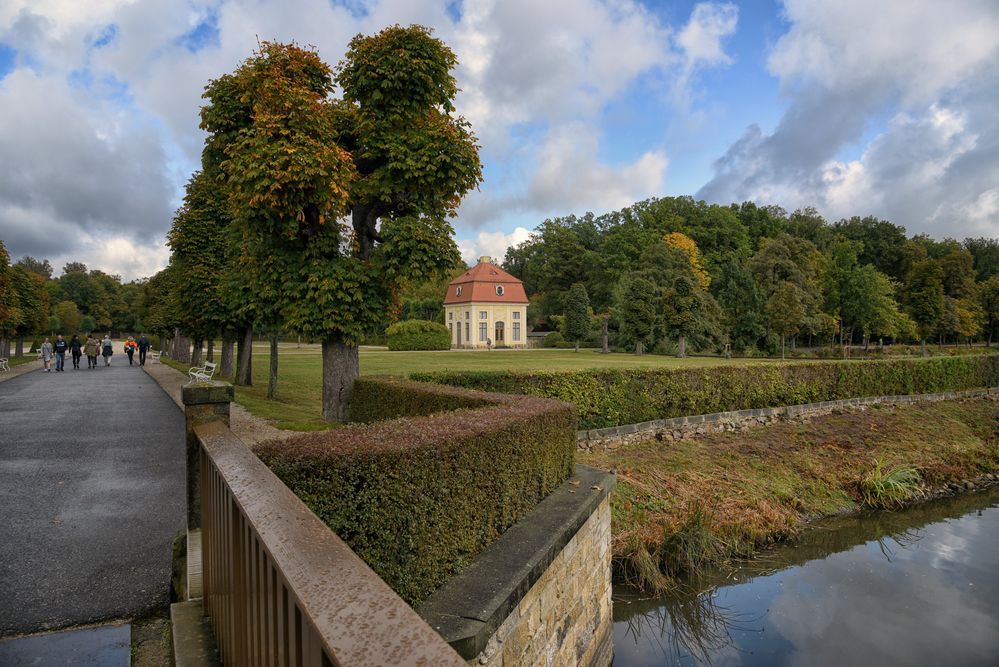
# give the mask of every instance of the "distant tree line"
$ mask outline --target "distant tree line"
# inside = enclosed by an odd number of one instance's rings
[[[78,262],[67,262],[60,277],[53,277],[54,270],[49,260],[25,256],[12,263],[4,243],[0,239],[0,357],[10,357],[12,349],[15,356],[23,356],[27,351],[24,344],[27,338],[29,346],[35,336],[62,334],[66,336],[98,332],[108,332],[116,335],[151,330],[144,322],[155,323],[155,313],[152,308],[156,300],[147,279],[123,282],[120,276],[105,273]]]
[[[593,323],[590,338],[603,314],[614,344],[631,349],[674,350],[683,356],[687,343],[699,350],[778,353],[789,344],[869,344],[870,340],[949,343],[983,341],[989,345],[999,330],[999,239],[979,238],[934,240],[925,235],[908,236],[904,227],[868,215],[828,223],[812,208],[789,213],[778,207],[746,203],[727,206],[710,204],[687,197],[651,198],[605,215],[568,216],[544,220],[526,241],[508,250],[503,267],[523,281],[530,297],[529,324],[543,329],[566,323],[580,300],[572,296],[574,284],[584,286]]]

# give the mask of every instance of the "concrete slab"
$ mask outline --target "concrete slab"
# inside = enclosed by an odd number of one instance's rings
[[[37,666],[41,667],[69,665],[84,667],[129,667],[131,663],[131,625],[123,624],[23,637],[0,642],[0,665],[7,667]]]
[[[172,604],[170,608],[173,638],[174,658],[176,667],[213,667],[220,664],[216,643],[209,621],[204,617],[202,600],[192,600],[185,602]]]

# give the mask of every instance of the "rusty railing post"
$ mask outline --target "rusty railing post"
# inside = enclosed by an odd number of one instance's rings
[[[201,529],[200,478],[200,443],[194,432],[195,427],[208,422],[220,420],[228,427],[230,422],[230,404],[234,395],[233,385],[216,381],[189,384],[182,387],[182,400],[185,410],[186,449],[187,513],[188,530]]]

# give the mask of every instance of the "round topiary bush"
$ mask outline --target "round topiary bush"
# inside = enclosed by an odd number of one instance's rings
[[[386,329],[389,349],[395,351],[424,350],[448,350],[451,346],[451,336],[447,328],[443,324],[425,320],[405,320],[392,325]]]

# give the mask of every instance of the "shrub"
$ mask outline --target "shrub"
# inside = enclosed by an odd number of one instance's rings
[[[543,396],[574,403],[578,410],[581,428],[592,429],[675,417],[745,409],[783,406],[857,397],[912,394],[961,390],[999,385],[999,355],[975,355],[921,359],[895,359],[864,361],[784,364],[679,369],[587,370],[571,372],[465,372],[453,371],[413,373],[413,379],[488,391]]]
[[[424,320],[405,320],[392,325],[386,330],[388,349],[395,351],[428,350],[449,350],[451,345],[451,337],[447,327],[440,323]]]
[[[556,348],[565,343],[563,335],[559,332],[555,331],[546,335],[543,340],[543,347],[548,348]]]
[[[257,454],[309,507],[411,605],[422,600],[571,475],[575,448],[576,417],[572,405],[533,397],[508,396],[424,385],[400,380],[361,378],[356,381],[352,415],[367,420],[404,414],[424,415],[437,406],[454,410],[427,416],[405,417],[363,426],[353,425],[331,431],[296,435],[286,440],[266,442],[256,448]]]

